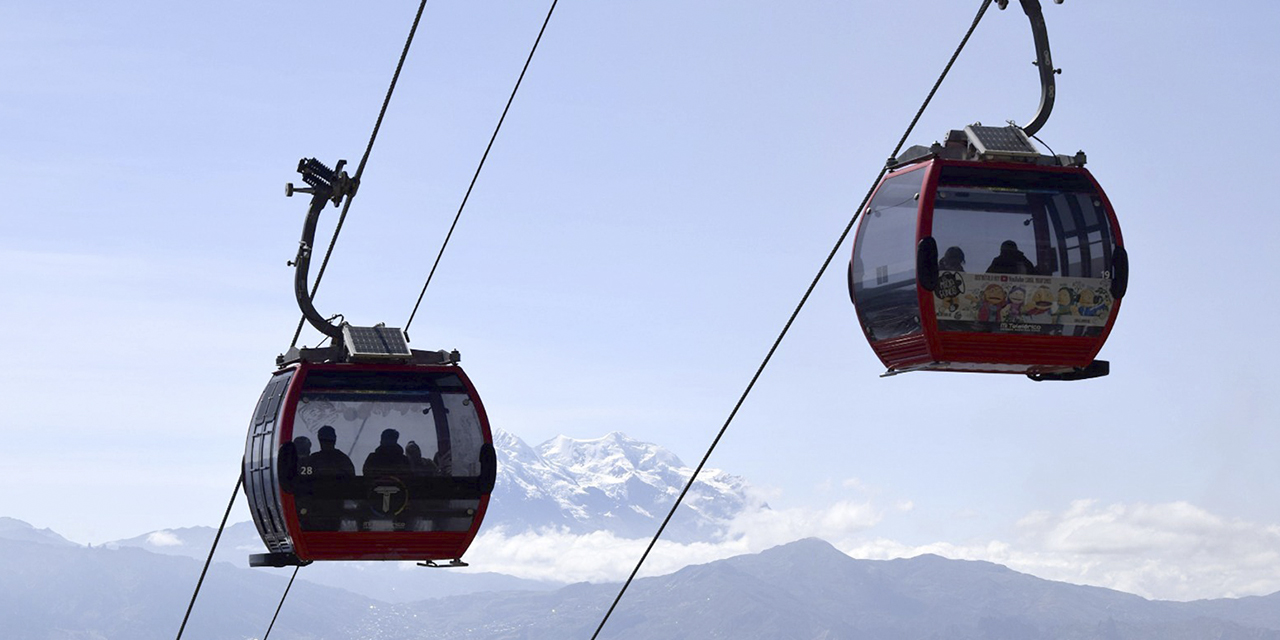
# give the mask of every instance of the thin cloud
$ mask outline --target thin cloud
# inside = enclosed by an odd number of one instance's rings
[[[907,545],[887,539],[868,540],[841,547],[849,555],[860,558],[887,559],[931,553],[950,558],[990,561],[1046,579],[1111,588],[1154,599],[1185,600],[1269,594],[1280,590],[1280,527],[1224,518],[1185,502],[1100,505],[1094,500],[1078,500],[1059,513],[1036,511],[1017,521],[1018,539],[1012,542],[995,540],[961,545],[944,542],[922,545]]]
[[[160,530],[152,533],[147,536],[147,543],[154,546],[163,547],[182,546],[183,542],[172,532],[165,530]]]
[[[1091,500],[1076,501],[1060,512],[1036,511],[1018,520],[1014,540],[989,540],[966,543],[938,542],[916,545],[869,535],[888,516],[905,517],[907,501],[883,507],[872,503],[844,500],[821,509],[751,509],[727,524],[722,540],[687,544],[659,541],[639,575],[664,575],[688,566],[760,551],[806,537],[822,537],[856,559],[890,559],[932,554],[954,559],[991,561],[1044,579],[1110,588],[1154,599],[1181,600],[1259,595],[1280,591],[1280,527],[1224,518],[1185,502],[1101,505]],[[648,539],[625,539],[603,530],[582,535],[551,529],[513,533],[499,527],[480,534],[467,557],[479,567],[524,578],[560,582],[605,582],[625,580],[648,544]]]
[[[604,530],[578,536],[560,528],[513,533],[499,527],[482,531],[468,553],[468,560],[488,571],[504,573],[524,578],[562,582],[599,582],[624,580],[648,545],[648,539],[625,539]],[[842,501],[824,509],[797,509],[777,510],[766,508],[749,509],[727,524],[725,537],[714,541],[684,544],[660,540],[639,575],[646,576],[667,574],[688,566],[759,551],[807,537],[817,537],[829,540],[846,540],[872,527],[883,519],[882,511],[870,503]]]

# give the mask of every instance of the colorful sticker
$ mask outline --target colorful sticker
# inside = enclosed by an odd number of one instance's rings
[[[1095,335],[1106,325],[1114,302],[1110,293],[1110,280],[1105,278],[1065,277],[971,273],[956,271],[942,271],[934,291],[936,316],[941,330],[1060,335]]]

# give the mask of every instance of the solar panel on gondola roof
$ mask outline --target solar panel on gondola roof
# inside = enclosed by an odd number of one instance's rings
[[[407,343],[403,331],[397,328],[381,327],[360,327],[348,325],[344,325],[343,329],[345,342],[351,355],[359,357],[407,357],[412,355]]]
[[[964,128],[969,140],[980,154],[986,155],[990,154],[1006,156],[1025,156],[1034,157],[1040,155],[1038,151],[1030,142],[1024,133],[1014,126],[1000,127],[993,127],[977,125],[970,125]]]

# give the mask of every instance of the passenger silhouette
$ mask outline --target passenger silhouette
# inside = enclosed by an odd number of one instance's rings
[[[354,466],[348,456],[336,447],[336,431],[332,426],[324,425],[317,432],[320,450],[306,457],[307,464],[303,467],[299,456],[299,486],[297,506],[303,530],[320,531],[339,531],[344,515],[344,500],[355,475]],[[302,436],[292,443],[297,450],[302,440],[309,451],[310,440]]]
[[[421,449],[416,442],[410,441],[405,448],[408,464],[409,473],[415,477],[434,476],[438,474],[434,460],[424,459]]]
[[[332,426],[326,425],[318,429],[317,436],[320,446],[320,451],[314,453],[309,456],[310,463],[316,475],[339,480],[349,479],[355,475],[353,463],[347,455],[336,447],[336,431]]]
[[[306,468],[310,466],[311,440],[304,436],[295,437],[293,442],[297,458],[297,465],[299,470],[305,475],[310,471]]]
[[[452,476],[452,456],[449,450],[442,449],[436,452],[433,458],[438,474],[444,476]]]
[[[1024,254],[1013,240],[1006,240],[1001,244],[1000,253],[993,260],[988,268],[986,273],[1001,274],[1036,274],[1037,270],[1035,266]]]
[[[394,476],[407,475],[409,468],[409,461],[402,447],[398,444],[399,432],[394,429],[385,429],[380,435],[380,445],[366,457],[362,470],[363,476]]]
[[[939,271],[955,271],[964,272],[965,255],[962,249],[957,246],[952,246],[947,249],[942,257],[939,261]]]

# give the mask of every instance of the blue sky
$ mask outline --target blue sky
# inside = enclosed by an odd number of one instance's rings
[[[844,289],[845,245],[710,464],[749,478],[790,521],[782,536],[820,533],[867,557],[929,549],[1097,583],[1114,568],[1114,585],[1170,598],[1280,591],[1280,559],[1271,554],[1280,520],[1274,318],[1279,306],[1268,285],[1277,233],[1267,135],[1280,83],[1272,64],[1280,6],[1255,0],[1232,5],[1072,2],[1044,7],[1059,76],[1057,109],[1040,136],[1060,154],[1082,149],[1117,210],[1134,268],[1129,293],[1103,356],[1113,363],[1110,378],[1074,384],[1035,384],[1021,378],[918,373],[888,379],[859,332]],[[692,465],[702,454],[970,21],[979,3],[906,0],[890,3],[561,3],[411,332],[415,348],[458,348],[496,426],[535,444],[559,434],[588,439],[616,430],[669,447]],[[246,3],[194,6],[142,1],[128,6],[15,4],[0,9],[0,162],[6,199],[0,210],[0,315],[7,329],[0,512],[96,544],[163,527],[216,523],[237,473],[246,419],[297,319],[289,271],[306,202],[282,197],[298,157],[359,160],[416,4]],[[403,325],[547,8],[543,2],[433,2],[427,13],[316,305],[357,323]],[[1029,119],[1039,98],[1029,30],[1020,9],[992,9],[909,141],[925,144],[966,123]]]

